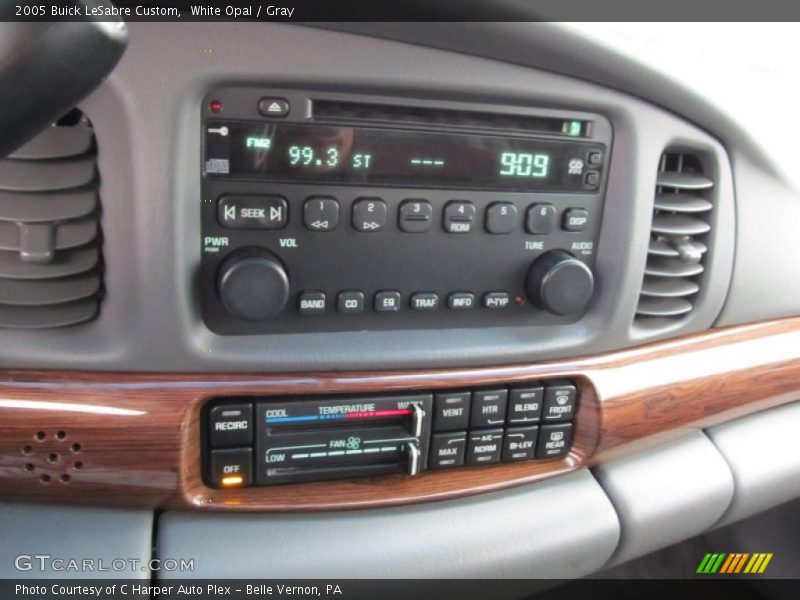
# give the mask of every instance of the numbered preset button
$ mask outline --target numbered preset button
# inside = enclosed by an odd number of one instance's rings
[[[427,231],[430,227],[432,222],[433,210],[430,202],[420,199],[408,199],[401,203],[399,210],[399,226],[402,231],[409,233],[421,233]]]
[[[308,198],[304,204],[303,218],[304,226],[311,231],[318,231],[322,232],[335,230],[339,222],[339,203],[332,197],[319,196]]]
[[[487,232],[494,234],[507,234],[513,232],[516,226],[518,213],[516,206],[514,204],[506,202],[497,202],[492,204],[487,208],[485,225]]]
[[[476,216],[476,208],[473,203],[467,201],[455,200],[446,204],[444,208],[443,225],[445,231],[449,233],[462,234],[471,232],[473,228]]]
[[[360,198],[353,204],[352,219],[353,227],[357,230],[363,232],[373,232],[378,231],[384,228],[387,222],[387,207],[384,201],[378,198]]]
[[[555,207],[550,204],[534,204],[527,210],[526,225],[526,229],[530,234],[543,235],[551,233],[556,228],[557,222],[557,215]]]

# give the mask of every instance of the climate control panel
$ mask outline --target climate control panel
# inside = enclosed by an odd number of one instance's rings
[[[360,396],[289,398],[239,398],[217,399],[204,408],[202,424],[204,479],[209,486],[223,489],[386,474],[419,475],[422,471],[562,458],[570,449],[578,400],[578,386],[571,380],[534,381],[512,387],[492,387],[430,392]]]
[[[393,99],[301,91],[230,87],[209,93],[202,115],[204,145],[201,186],[202,259],[199,279],[203,319],[213,332],[228,335],[305,332],[547,325],[574,322],[591,303],[595,283],[594,260],[600,230],[612,130],[606,118],[595,114],[451,103],[421,102],[413,105]],[[265,99],[280,99],[285,110],[269,113]]]

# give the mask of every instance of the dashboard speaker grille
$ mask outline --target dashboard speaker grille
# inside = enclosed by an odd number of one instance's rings
[[[693,299],[700,290],[700,281],[708,248],[707,237],[711,229],[709,218],[712,208],[714,181],[703,172],[702,162],[698,156],[690,153],[666,151],[661,157],[657,177],[653,216],[646,268],[636,313],[638,319],[669,318],[680,318],[693,310]]]
[[[92,125],[77,109],[46,130],[0,163],[0,326],[15,328],[47,328],[71,325],[90,320],[97,314],[101,290],[98,182],[96,163],[96,147]]]

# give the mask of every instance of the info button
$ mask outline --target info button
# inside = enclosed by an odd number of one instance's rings
[[[284,228],[288,221],[288,206],[285,198],[277,195],[249,196],[243,196],[225,195],[218,201],[218,221],[222,227],[237,229],[265,229],[272,230]]]

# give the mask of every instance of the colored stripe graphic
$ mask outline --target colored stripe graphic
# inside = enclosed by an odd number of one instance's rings
[[[741,573],[750,574],[762,574],[773,557],[773,553],[706,553],[696,571],[699,574],[737,574]]]
[[[270,417],[265,419],[266,424],[320,421],[331,420],[340,420],[344,419],[351,420],[392,417],[411,415],[414,409],[387,409],[389,410],[367,411],[354,412],[325,415],[314,415],[283,417]]]

